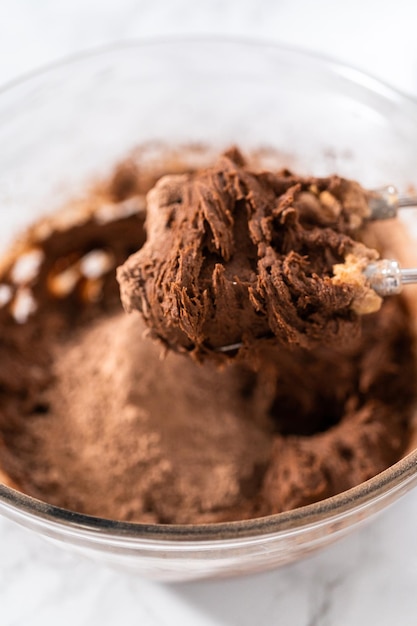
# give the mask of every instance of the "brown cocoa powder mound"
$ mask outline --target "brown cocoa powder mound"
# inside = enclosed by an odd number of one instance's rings
[[[103,517],[151,522],[174,522],[217,521],[236,517],[244,518],[255,514],[255,500],[268,459],[271,443],[270,435],[252,417],[253,403],[245,400],[244,387],[251,373],[234,368],[221,372],[210,366],[202,368],[183,356],[170,354],[161,360],[159,346],[142,336],[144,329],[139,319],[119,312],[75,332],[65,341],[53,348],[52,385],[44,392],[43,401],[49,408],[48,415],[32,419],[26,424],[26,437],[34,443],[21,460],[24,465],[28,491],[44,500],[71,509]]]

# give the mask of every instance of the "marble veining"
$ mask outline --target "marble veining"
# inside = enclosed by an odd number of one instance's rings
[[[207,581],[167,585],[146,581],[131,575],[112,571],[69,554],[30,532],[4,519],[0,519],[0,597],[2,626],[18,626],[52,624],[58,619],[62,626],[74,624],[73,611],[77,610],[77,624],[109,626],[117,622],[128,626],[139,623],[154,626],[177,624],[204,626],[239,626],[266,625],[279,623],[303,626],[349,626],[376,623],[380,626],[414,626],[416,622],[417,546],[415,523],[417,512],[417,493],[411,492],[368,526],[306,560],[275,571],[239,579]]]

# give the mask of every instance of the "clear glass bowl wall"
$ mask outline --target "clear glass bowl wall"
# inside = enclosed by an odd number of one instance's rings
[[[220,149],[236,144],[245,149],[273,147],[281,156],[282,163],[302,173],[324,175],[336,172],[356,179],[370,188],[392,183],[404,189],[417,181],[417,103],[356,70],[308,54],[272,46],[224,41],[173,42],[132,44],[78,57],[18,81],[0,93],[0,245],[3,250],[19,230],[40,215],[60,206],[69,197],[76,196],[91,179],[104,174],[135,146],[151,141],[173,145],[197,143]],[[0,511],[6,516],[69,549],[90,556],[96,560],[162,580],[180,580],[264,570],[297,559],[338,538],[370,518],[417,483],[417,452],[412,452],[393,467],[356,488],[325,501],[290,512],[251,521],[202,526],[168,526],[119,523],[72,513],[40,502],[0,484]]]

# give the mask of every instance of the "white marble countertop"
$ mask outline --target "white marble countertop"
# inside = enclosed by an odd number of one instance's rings
[[[371,525],[307,560],[280,570],[242,579],[166,585],[149,582],[130,575],[116,573],[71,555],[5,519],[0,519],[0,625],[4,626],[68,624],[105,626],[113,624],[136,625],[245,626],[278,624],[300,626],[359,626],[367,624],[413,626],[417,623],[417,493],[416,489],[385,512]],[[417,6],[413,0],[352,0],[348,3],[299,0],[201,0],[197,3],[185,0],[65,0],[56,3],[50,0],[0,0],[0,85],[43,64],[81,50],[124,39],[176,35],[222,34],[282,42],[315,50],[348,62],[377,76],[417,97]]]

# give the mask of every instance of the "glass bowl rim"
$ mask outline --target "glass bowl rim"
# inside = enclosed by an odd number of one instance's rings
[[[30,518],[37,527],[52,524],[57,528],[79,536],[118,540],[123,544],[131,542],[160,543],[166,548],[179,546],[199,546],[256,539],[263,540],[302,532],[313,527],[334,523],[350,514],[354,514],[371,506],[374,502],[384,499],[390,494],[410,488],[417,482],[417,448],[390,467],[368,480],[350,489],[315,503],[269,516],[239,521],[204,524],[150,524],[135,522],[125,522],[77,513],[39,500],[0,483],[0,512],[17,521]],[[252,48],[259,51],[266,50],[304,60],[350,83],[366,87],[381,97],[411,105],[417,118],[417,98],[402,92],[368,73],[325,55],[297,47],[242,37],[210,36],[152,38],[116,42],[72,54],[42,66],[11,80],[0,86],[0,98],[29,82],[91,59],[131,49],[145,50],[154,47],[210,45],[220,47],[224,46]]]

